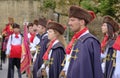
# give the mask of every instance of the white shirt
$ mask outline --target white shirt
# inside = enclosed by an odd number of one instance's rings
[[[11,36],[10,34],[7,44],[6,54],[9,54],[11,49],[11,45],[21,45],[22,43],[22,37],[19,33],[18,37],[20,38],[15,38],[15,34],[12,34]]]
[[[117,50],[116,53],[116,65],[112,78],[120,78],[120,50]]]
[[[33,41],[33,43],[30,43],[31,51],[35,51],[36,50],[36,46],[40,43],[40,40],[36,35]],[[28,36],[28,38],[29,38],[29,37]]]
[[[30,40],[31,35],[32,34],[28,33],[28,37]]]
[[[112,76],[112,78],[120,78],[120,50],[117,50],[116,53],[116,66]],[[107,48],[104,53],[105,54],[101,54],[101,58],[104,59],[102,58],[106,58],[108,50],[108,48]],[[104,62],[101,64],[103,73],[105,72],[105,70],[106,62]]]

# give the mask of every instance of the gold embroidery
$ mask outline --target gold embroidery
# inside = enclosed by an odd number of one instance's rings
[[[107,61],[111,60],[110,59],[110,54],[108,54],[106,58]]]
[[[66,54],[65,57],[61,65],[61,66],[65,66],[66,56],[67,58]]]
[[[78,47],[76,50],[74,50],[72,51],[78,53],[79,51]]]
[[[77,58],[76,54],[75,56],[71,56],[71,59],[72,57],[75,61]]]
[[[55,59],[51,58],[50,59],[49,61],[48,59],[48,67],[51,67],[49,66],[53,64],[53,60]]]
[[[115,58],[113,61],[113,67],[117,66],[116,65]]]
[[[50,61],[49,65],[50,63],[50,65],[53,64],[53,60],[55,59],[51,58]]]
[[[71,61],[71,57],[67,60],[70,62]]]
[[[113,66],[110,71],[110,75],[109,73],[108,78],[110,78],[111,74],[112,76],[113,69],[116,65],[116,51],[115,49],[113,55],[112,53],[112,58],[111,59],[113,62],[112,66],[113,64]]]
[[[116,65],[116,52],[115,49],[113,54],[112,54],[113,66],[114,68]]]
[[[72,59],[76,60],[77,59],[77,55],[76,55],[79,51],[78,47],[77,49],[71,51],[76,53],[75,54],[73,57],[72,54],[68,61],[72,61],[70,60]]]

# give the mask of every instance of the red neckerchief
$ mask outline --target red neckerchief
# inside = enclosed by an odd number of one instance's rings
[[[84,33],[89,29],[87,27],[82,30],[74,34],[74,35],[66,48],[66,54],[70,54],[70,53],[72,49],[72,47],[75,41]]]
[[[103,54],[104,50],[104,49],[106,45],[108,40],[108,36],[106,35],[105,35],[101,43],[101,47],[102,51],[101,51]]]
[[[19,38],[19,35],[18,37],[19,33],[15,33],[15,38]]]
[[[50,43],[50,44],[45,53],[43,57],[43,60],[48,60],[48,56],[49,52],[53,45],[53,44],[56,40],[57,39],[53,39]]]
[[[35,36],[35,33],[30,33],[31,37],[30,36],[30,41],[32,44]]]
[[[113,45],[113,48],[116,50],[120,50],[120,36],[118,36]]]

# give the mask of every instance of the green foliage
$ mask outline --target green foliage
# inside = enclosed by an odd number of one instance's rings
[[[102,15],[109,15],[114,17],[115,15],[115,8],[112,6],[117,3],[117,0],[100,0],[100,3],[98,7],[100,13],[102,13]]]
[[[119,11],[120,7],[120,3],[118,2],[115,6],[114,4],[115,11],[116,9],[116,15],[115,13],[116,17],[115,19],[120,23],[120,9]]]
[[[71,40],[74,34],[69,28],[70,32],[69,30],[69,40]]]
[[[60,0],[58,3],[58,5],[63,6],[61,5],[66,5],[65,1],[64,0]]]
[[[45,8],[55,9],[56,7],[56,2],[53,0],[44,0],[43,5]]]
[[[95,2],[91,0],[84,0],[80,2],[80,6],[88,10],[91,10],[95,12],[96,14],[98,11],[97,6]]]
[[[119,0],[99,0],[97,1],[93,0],[84,0],[80,2],[80,6],[81,6],[86,9],[91,10],[92,10],[96,13],[100,13],[102,15],[109,15],[115,17],[116,11],[114,6],[117,2],[118,3]]]
[[[79,5],[79,2],[82,0],[69,0],[69,4],[72,5]]]

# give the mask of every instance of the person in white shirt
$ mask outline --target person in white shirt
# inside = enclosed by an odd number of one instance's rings
[[[29,32],[28,35],[29,40],[30,44],[30,47],[32,47],[34,38],[35,38],[36,33],[34,32],[33,28],[33,24],[31,23],[30,22],[27,26]]]
[[[33,49],[30,48],[32,48],[34,43],[33,42],[36,34],[33,29],[33,24],[31,23],[30,22],[27,26],[29,33],[28,34],[29,42],[30,50],[33,56],[34,56],[35,52]]]
[[[119,63],[120,61],[120,57],[119,59],[120,55],[120,52],[119,54],[120,50],[120,36],[118,36],[119,26],[119,25],[111,16],[107,15],[105,17],[104,15],[103,23],[101,27],[102,32],[104,35],[104,37],[101,43],[102,52],[101,53],[102,65],[101,63],[103,74],[104,72],[104,77],[107,78],[120,78],[120,72],[119,74],[120,70],[119,72],[120,67],[120,63]]]
[[[47,43],[49,42],[48,37],[46,30],[46,26],[48,21],[47,20],[46,18],[39,18],[39,20],[37,30],[40,32],[35,36],[40,39],[40,41],[38,45],[38,47],[41,47],[37,50],[39,50],[38,54],[34,63],[33,70],[33,78],[37,78],[37,72],[39,68],[40,68],[42,63],[43,63],[43,61],[42,57],[44,53],[47,49]]]
[[[18,67],[17,68],[18,74],[18,78],[21,78],[20,65],[21,56],[22,50],[22,46],[21,48],[22,42],[22,35],[20,33],[20,25],[14,23],[13,25],[13,29],[14,33],[11,35],[10,35],[8,40],[6,54],[8,58],[9,56],[8,70],[8,74],[7,78],[14,78],[14,66]]]

